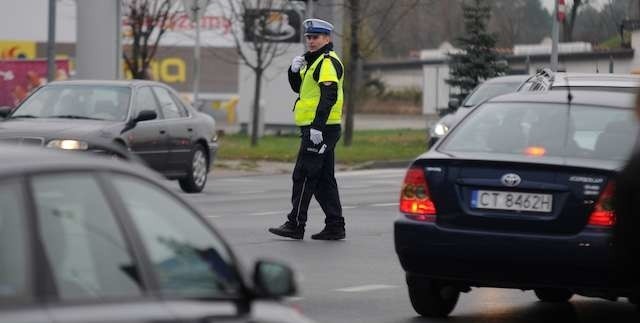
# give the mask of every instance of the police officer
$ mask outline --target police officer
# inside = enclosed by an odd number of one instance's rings
[[[341,132],[341,120],[343,101],[343,90],[344,68],[338,56],[333,50],[331,39],[332,25],[324,20],[316,19],[308,19],[304,21],[306,43],[308,50],[303,56],[294,57],[288,72],[289,82],[293,91],[299,94],[294,106],[294,116],[296,125],[300,127],[301,135],[301,142],[293,174],[292,203],[292,210],[287,216],[287,221],[278,228],[269,228],[269,232],[277,235],[294,239],[303,239],[310,200],[314,195],[325,214],[325,226],[322,231],[310,237],[314,240],[339,240],[345,238],[345,225],[337,185],[334,174],[334,149]]]

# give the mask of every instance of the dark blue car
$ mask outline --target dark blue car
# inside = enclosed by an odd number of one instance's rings
[[[475,108],[459,125],[432,149],[415,160],[408,170],[401,190],[400,205],[401,216],[395,221],[395,248],[406,276],[411,303],[418,313],[425,316],[446,316],[453,310],[461,292],[468,292],[473,287],[491,287],[533,290],[541,301],[565,302],[575,294],[612,299],[629,296],[629,285],[615,278],[611,231],[616,219],[611,203],[615,185],[614,179],[633,148],[637,132],[632,110],[634,95],[622,93],[552,91],[548,92],[523,92],[496,97]]]

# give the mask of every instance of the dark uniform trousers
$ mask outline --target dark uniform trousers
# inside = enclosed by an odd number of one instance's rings
[[[310,126],[300,127],[301,133],[301,143],[292,177],[293,182],[292,197],[292,209],[288,216],[288,222],[300,228],[304,228],[307,220],[307,214],[312,195],[316,198],[326,216],[325,221],[326,226],[344,228],[344,221],[335,174],[335,158],[334,149],[340,137],[341,131],[340,125],[327,125],[323,132],[323,141],[315,146],[310,140]]]

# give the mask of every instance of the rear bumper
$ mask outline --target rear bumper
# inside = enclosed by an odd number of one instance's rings
[[[558,287],[574,289],[607,289],[614,285],[613,254],[610,243],[610,234],[605,231],[584,231],[577,235],[552,237],[527,234],[510,234],[490,232],[455,230],[443,228],[434,223],[426,223],[407,219],[403,216],[394,223],[395,248],[403,268],[410,273],[438,279],[458,281],[471,286],[500,287],[529,289],[539,287]]]

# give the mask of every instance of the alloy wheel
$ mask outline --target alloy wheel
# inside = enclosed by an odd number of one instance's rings
[[[206,157],[201,149],[197,149],[194,154],[192,164],[193,178],[195,183],[198,187],[203,186],[206,180],[207,170]]]

